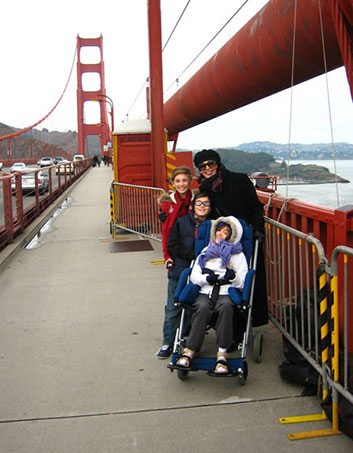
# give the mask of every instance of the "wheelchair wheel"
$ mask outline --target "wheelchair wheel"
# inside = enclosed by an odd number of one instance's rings
[[[252,352],[253,358],[256,362],[260,363],[263,359],[263,347],[264,337],[263,333],[259,332],[256,332],[253,338],[252,348]]]
[[[189,371],[187,370],[177,370],[177,375],[180,380],[186,380],[188,377]]]

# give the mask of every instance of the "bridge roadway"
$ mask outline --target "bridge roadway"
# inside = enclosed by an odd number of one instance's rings
[[[35,191],[29,192],[23,194],[23,206],[24,210],[30,207],[36,203],[35,196]],[[3,186],[0,182],[0,225],[4,225],[4,212],[3,191]],[[53,190],[57,189],[58,185],[58,177],[55,172],[55,168],[53,168],[52,173],[52,188]],[[3,176],[10,173],[10,167],[4,167],[0,176]],[[48,192],[43,193],[45,194],[39,194],[39,200],[47,196]],[[62,173],[61,178],[62,183],[65,181],[65,175]],[[44,166],[41,171],[48,173]],[[13,203],[15,203],[15,197],[13,194],[12,199]],[[34,165],[30,168],[39,168],[38,166]],[[70,175],[66,175],[67,179]]]
[[[345,435],[296,441],[289,441],[287,433],[331,427],[329,421],[292,425],[280,425],[279,417],[320,413],[319,400],[314,396],[300,397],[302,387],[284,382],[279,378],[278,365],[283,361],[280,334],[270,325],[262,329],[266,336],[264,361],[259,365],[249,358],[249,375],[245,386],[240,386],[234,378],[212,378],[200,371],[181,381],[166,368],[167,361],[157,359],[154,355],[161,343],[161,331],[167,279],[162,265],[151,264],[162,257],[160,243],[151,241],[154,250],[111,253],[109,229],[109,184],[112,178],[111,168],[91,168],[66,194],[70,199],[68,206],[50,221],[38,247],[27,249],[21,247],[31,232],[1,253],[0,291],[1,295],[0,361],[1,365],[0,392],[0,452],[7,452],[182,452],[242,451],[247,452],[314,452],[353,452],[353,441]],[[118,242],[144,239],[138,236],[122,233]],[[212,334],[207,337],[206,348],[210,348],[213,338]],[[45,221],[43,217],[37,221],[37,226]]]

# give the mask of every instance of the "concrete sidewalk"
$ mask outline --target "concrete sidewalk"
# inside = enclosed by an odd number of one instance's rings
[[[111,168],[102,167],[91,169],[68,194],[69,199],[50,221],[39,243],[30,249],[13,249],[13,255],[5,260],[0,277],[1,311],[0,448],[0,452],[123,452],[127,451],[146,452],[213,452],[218,450],[254,452],[292,452],[333,451],[350,452],[353,448],[352,440],[343,435],[292,442],[286,438],[287,433],[331,427],[328,421],[298,425],[279,425],[279,417],[321,413],[317,397],[300,397],[302,387],[282,382],[277,367],[283,360],[280,334],[270,325],[262,329],[266,336],[264,361],[259,365],[249,358],[249,375],[245,386],[239,386],[237,379],[211,378],[201,371],[193,374],[184,382],[166,368],[167,362],[153,356],[161,344],[163,315],[167,280],[163,266],[152,263],[162,259],[160,242],[150,241],[153,250],[118,253],[111,253],[109,187],[112,176]],[[121,233],[117,241],[145,240],[137,235]],[[207,340],[207,345],[213,345],[212,333]]]

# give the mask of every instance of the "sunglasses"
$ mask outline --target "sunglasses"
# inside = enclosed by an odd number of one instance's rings
[[[202,206],[202,205],[206,207],[210,207],[211,205],[212,204],[208,201],[204,201],[199,200],[195,201],[194,205],[197,206]]]
[[[206,169],[206,167],[212,168],[217,165],[216,161],[212,160],[209,160],[209,161],[201,163],[198,167],[200,171],[202,171]]]

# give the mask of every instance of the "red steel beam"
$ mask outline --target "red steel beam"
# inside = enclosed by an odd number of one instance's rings
[[[340,47],[343,62],[346,69],[347,78],[349,83],[352,100],[353,98],[353,5],[352,0],[330,0],[332,15],[338,42]]]
[[[153,186],[158,187],[167,188],[164,145],[164,129],[163,106],[163,89],[162,66],[161,23],[160,0],[148,0],[148,21],[149,39],[150,71],[151,122],[152,126],[151,138],[152,144],[152,172]]]
[[[169,136],[271,95],[291,86],[293,36],[294,24],[294,10],[295,0],[271,0],[200,69],[164,106],[165,125]],[[294,84],[298,84],[324,73],[324,65],[318,0],[298,0],[297,4],[294,67]],[[327,71],[343,66],[334,26],[333,25],[329,1],[321,1]]]

